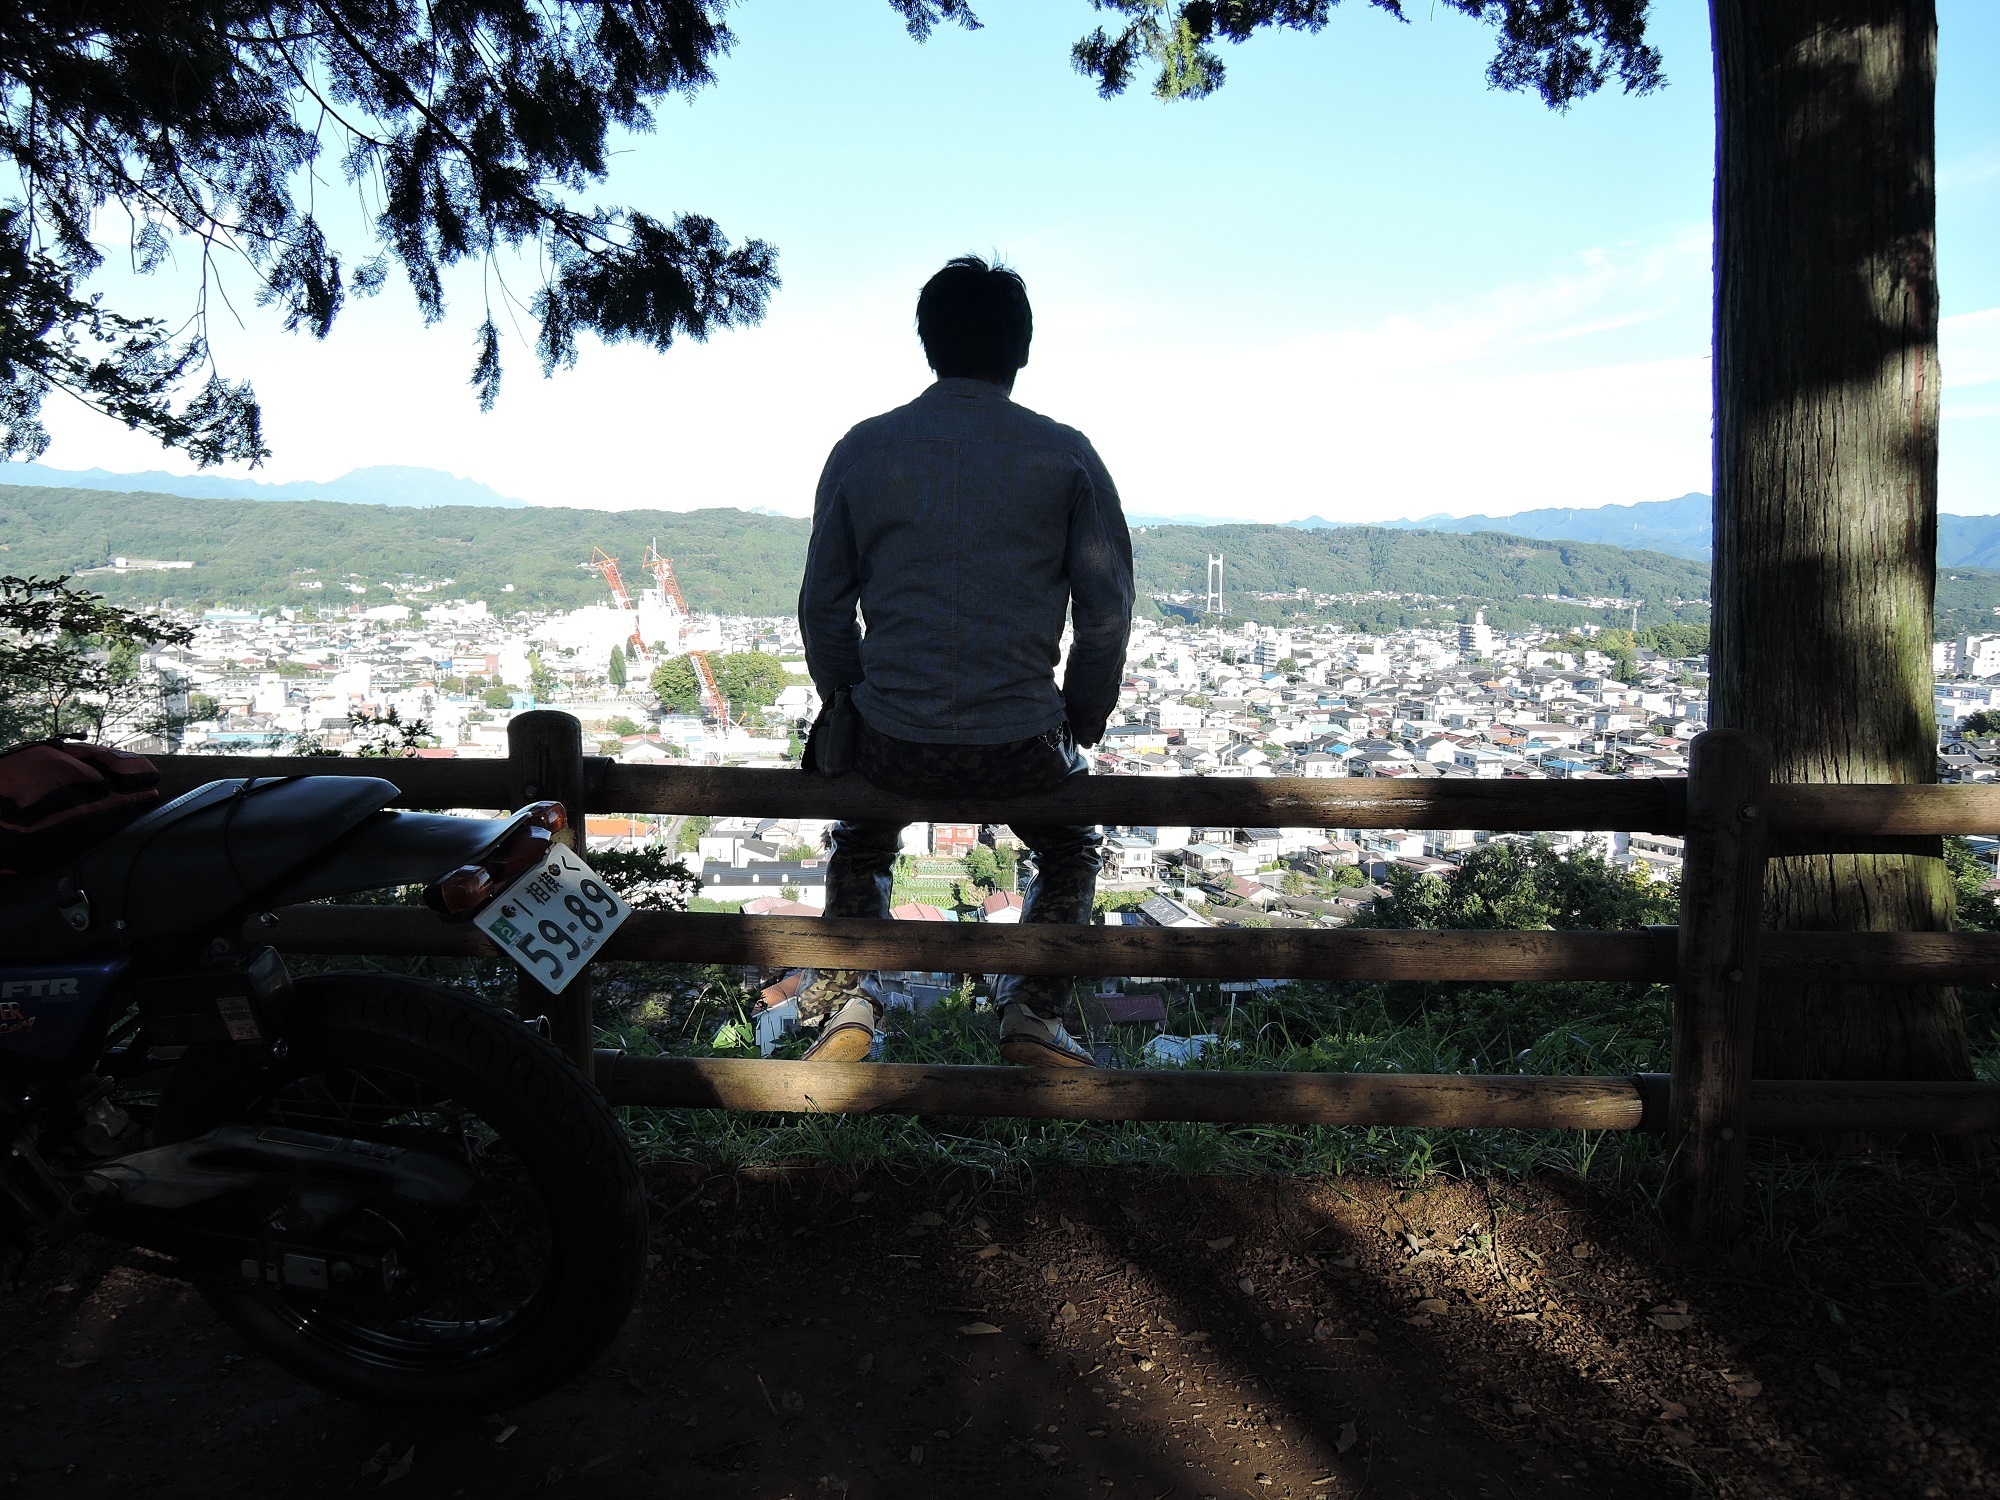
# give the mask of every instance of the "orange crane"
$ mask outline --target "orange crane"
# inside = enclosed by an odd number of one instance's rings
[[[618,608],[631,616],[632,626],[629,643],[641,661],[649,661],[650,657],[639,626],[636,606],[623,582],[617,559],[608,555],[600,548],[594,548],[590,565],[603,575]]]
[[[687,655],[697,681],[704,717],[712,722],[727,724],[731,722],[729,703],[720,690],[705,652],[690,650]],[[683,619],[691,618],[691,613],[673,572],[670,560],[660,554],[655,543],[648,546],[643,565],[653,577],[663,597],[675,604]]]

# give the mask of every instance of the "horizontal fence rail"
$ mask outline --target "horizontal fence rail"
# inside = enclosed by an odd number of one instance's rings
[[[1050,792],[1016,798],[965,795],[910,798],[884,793],[853,774],[830,779],[797,772],[724,768],[630,765],[584,756],[584,801],[590,813],[833,818],[910,822],[1155,824],[1167,820],[1194,825],[1460,828],[1524,831],[1543,828],[1677,832],[1684,821],[1684,782],[1675,778],[1627,782],[1410,781],[1376,778],[1251,778],[1075,777]],[[251,757],[157,756],[169,796],[222,777],[334,774],[378,775],[404,789],[396,805],[415,808],[512,807],[524,797],[521,776],[508,761]]]
[[[1649,932],[1529,932],[1091,927],[635,912],[605,944],[600,957],[749,965],[1055,975],[1356,980],[1493,980],[1587,979],[1670,982],[1672,975],[1671,941]],[[502,956],[499,949],[469,925],[449,925],[424,908],[297,906],[279,910],[275,926],[253,928],[259,939],[291,952]]]
[[[633,766],[584,756],[585,807],[592,813],[844,818],[881,821],[1072,822],[1155,825],[1166,820],[1242,826],[1685,832],[1685,779],[1666,777],[1631,781],[1405,780],[1380,778],[1277,778],[1099,777],[1074,779],[1050,794],[1012,799],[971,797],[914,799],[887,795],[853,775],[829,779],[793,772],[674,766]],[[1900,839],[2000,832],[2000,783],[1956,786],[1773,785],[1765,793],[1771,835]],[[395,805],[414,808],[511,808],[532,796],[509,760],[438,760],[174,755],[154,757],[169,797],[225,777],[334,774],[379,775],[404,791]]]
[[[1503,1127],[1635,1130],[1645,1113],[1640,1085],[1630,1078],[1434,1074],[1425,1075],[1188,1070],[1100,1070],[636,1057],[600,1050],[597,1061],[599,1083],[610,1101],[627,1105],[801,1113],[872,1113],[1061,1119],[1237,1122],[1253,1116],[1260,1123],[1432,1127]]]
[[[1560,980],[1673,983],[1678,929],[1670,926],[1636,931],[1469,931],[1401,929],[1171,929],[916,922],[637,911],[604,947],[604,959],[723,963],[775,967],[883,968],[965,974],[996,973],[1114,977],[1518,982]],[[2000,933],[1769,933],[1763,935],[1758,969],[1766,978],[1795,981],[1983,983],[2000,973]],[[282,907],[273,926],[255,924],[245,934],[294,953],[504,957],[500,949],[468,924],[449,924],[424,907]]]
[[[1613,1077],[1512,1075],[1319,1073],[1236,1070],[1061,1070],[875,1063],[860,1064],[636,1056],[600,1049],[596,1074],[607,1099],[616,1104],[682,1109],[712,1108],[777,1113],[856,1113],[1113,1121],[1132,1120],[1440,1128],[1514,1128],[1628,1131],[1663,1129],[1670,1078],[1665,1074]],[[1759,1131],[2000,1133],[2000,1083],[1752,1081],[1749,1126]]]

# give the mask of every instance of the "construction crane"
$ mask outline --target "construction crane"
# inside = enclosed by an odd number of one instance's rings
[[[697,681],[704,719],[726,725],[731,722],[729,703],[720,690],[705,652],[691,649],[686,653]],[[683,620],[690,619],[691,613],[673,572],[671,561],[660,553],[655,542],[648,546],[642,566],[652,575],[663,598],[675,606]]]
[[[628,643],[639,660],[649,662],[650,658],[640,627],[636,605],[623,582],[617,560],[598,548],[594,550],[590,565],[603,575],[617,607],[631,617],[632,625]]]

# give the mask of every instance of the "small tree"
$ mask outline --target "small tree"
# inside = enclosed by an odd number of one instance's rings
[[[513,700],[513,693],[504,686],[496,685],[485,690],[481,696],[481,700],[489,709],[505,709],[511,707]]]
[[[187,709],[176,701],[185,694],[185,682],[142,669],[142,652],[148,646],[186,644],[193,631],[162,619],[107,604],[99,595],[71,587],[67,578],[0,576],[0,744],[65,734],[100,740],[115,729],[124,739],[175,734],[187,721]]]
[[[652,690],[663,706],[675,712],[693,713],[699,710],[701,701],[700,685],[692,666],[685,656],[676,656],[663,661],[654,670],[650,683]]]
[[[547,667],[539,653],[530,652],[529,657],[530,690],[536,701],[545,703],[553,700],[561,685],[560,680],[554,671]]]
[[[615,646],[610,655],[608,666],[608,679],[611,686],[615,689],[622,691],[628,682],[625,650]]]
[[[779,657],[761,652],[723,654],[713,660],[713,668],[718,688],[738,715],[770,706],[788,683],[788,676]]]

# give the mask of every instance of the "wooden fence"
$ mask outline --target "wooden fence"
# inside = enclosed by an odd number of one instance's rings
[[[605,949],[604,958],[1036,974],[1379,980],[1603,980],[1672,983],[1676,989],[1672,1074],[1625,1078],[1024,1069],[632,1057],[594,1050],[588,971],[549,1005],[557,1040],[615,1103],[735,1109],[1257,1122],[1665,1130],[1670,1141],[1670,1202],[1679,1225],[1697,1242],[1726,1243],[1740,1221],[1750,1131],[2000,1133],[2000,1085],[1969,1082],[1751,1080],[1750,1059],[1759,978],[1943,985],[2000,975],[2000,934],[1760,932],[1765,859],[1777,853],[1911,850],[1912,840],[2000,829],[2000,787],[1772,785],[1760,740],[1716,730],[1694,740],[1689,777],[1630,781],[1517,781],[1246,778],[1078,778],[1036,798],[896,798],[850,776],[833,781],[785,771],[630,766],[583,754],[576,720],[541,710],[515,718],[505,761],[158,757],[169,795],[223,776],[378,774],[400,787],[399,807],[508,809],[539,797],[564,801],[580,847],[586,812],[950,821],[1654,832],[1686,838],[1681,922],[1634,933],[1092,928],[636,912]],[[423,908],[302,906],[283,909],[258,934],[287,952],[501,956],[474,928],[445,924]]]

